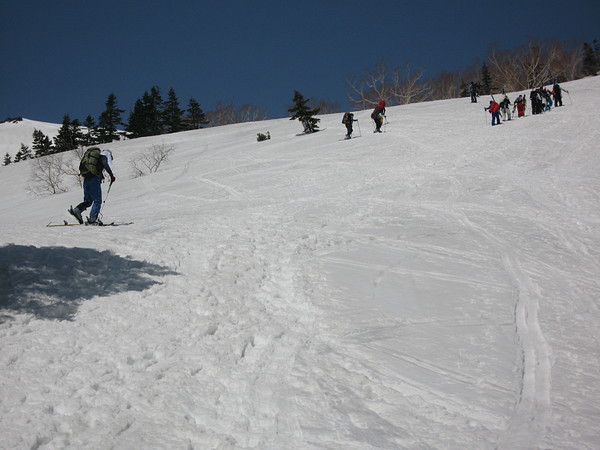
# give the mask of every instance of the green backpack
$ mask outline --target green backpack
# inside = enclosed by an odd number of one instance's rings
[[[79,166],[79,170],[81,175],[87,178],[97,176],[101,173],[102,167],[100,156],[101,150],[97,147],[92,147],[87,150],[82,158]]]

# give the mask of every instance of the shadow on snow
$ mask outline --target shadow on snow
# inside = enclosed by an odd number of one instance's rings
[[[147,277],[177,274],[170,269],[146,262],[120,257],[109,251],[81,248],[23,246],[11,244],[0,248],[0,323],[9,318],[2,310],[17,313],[30,313],[42,319],[72,320],[82,302],[97,296],[104,296],[129,291],[142,291],[160,282]]]

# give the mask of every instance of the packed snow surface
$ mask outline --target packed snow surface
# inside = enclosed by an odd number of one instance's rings
[[[596,105],[600,96],[600,76],[562,85],[569,91],[562,107],[491,127],[483,96],[477,104],[459,99],[388,108],[384,134],[374,134],[369,111],[356,112],[355,139],[344,141],[340,114],[321,117],[321,132],[298,137],[302,125],[287,118],[111,143],[117,179],[103,205],[104,222],[134,223],[117,227],[45,227],[71,218],[65,210],[81,201],[82,193],[74,178],[67,193],[34,198],[29,192],[31,161],[0,167],[0,448],[11,449],[598,449],[600,444],[600,122]],[[157,146],[174,149],[170,159],[157,172],[134,179],[129,162]],[[256,134],[268,131],[273,139],[257,143]]]

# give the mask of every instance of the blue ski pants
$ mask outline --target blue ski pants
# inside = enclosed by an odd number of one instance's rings
[[[101,180],[98,176],[88,178],[84,178],[83,185],[84,197],[84,201],[76,207],[82,212],[90,206],[92,206],[90,213],[90,217],[97,217],[101,208],[102,199]]]

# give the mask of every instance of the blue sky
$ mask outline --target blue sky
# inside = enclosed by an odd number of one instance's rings
[[[0,91],[0,119],[15,116],[60,124],[65,113],[83,121],[89,113],[97,120],[109,94],[114,93],[126,119],[136,100],[153,86],[159,86],[164,97],[173,86],[183,108],[193,96],[205,111],[213,109],[217,101],[256,105],[268,110],[270,118],[285,117],[295,88],[307,97],[330,100],[347,107],[348,78],[358,77],[384,59],[390,67],[405,65],[427,68],[426,75],[432,76],[441,70],[458,70],[484,58],[490,44],[495,43],[501,48],[516,48],[532,38],[600,40],[600,2],[596,0],[562,1],[451,1],[424,0],[412,2],[387,1],[265,1],[215,0],[169,1],[37,1],[4,1],[0,13]]]

